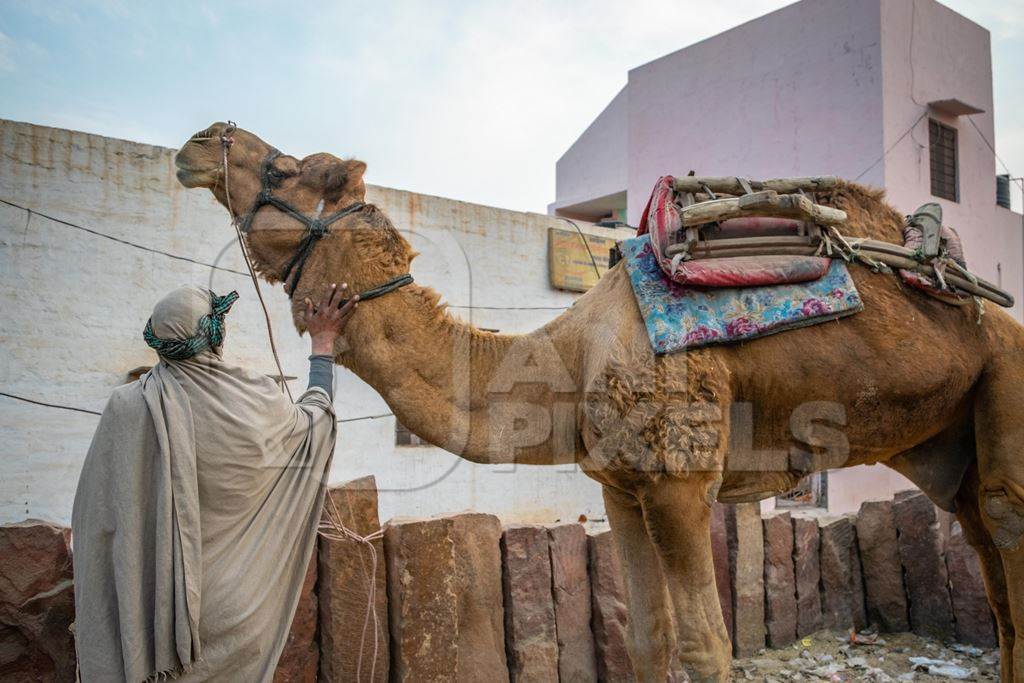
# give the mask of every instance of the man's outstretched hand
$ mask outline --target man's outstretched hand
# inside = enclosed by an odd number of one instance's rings
[[[338,336],[342,334],[348,321],[358,304],[358,295],[352,297],[342,306],[338,307],[348,289],[347,284],[343,283],[339,288],[335,283],[329,286],[321,303],[315,306],[309,298],[305,298],[306,310],[305,321],[311,340],[311,355],[334,355],[334,344]]]

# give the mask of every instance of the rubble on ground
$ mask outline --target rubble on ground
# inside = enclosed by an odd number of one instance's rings
[[[879,634],[870,631],[845,635],[828,631],[821,631],[784,648],[762,650],[753,656],[733,660],[732,680],[783,683],[790,681],[805,681],[809,683],[820,681],[840,682],[865,681],[888,683],[964,680],[977,681],[996,681],[999,677],[999,652],[995,650],[954,643],[947,644],[909,633]]]

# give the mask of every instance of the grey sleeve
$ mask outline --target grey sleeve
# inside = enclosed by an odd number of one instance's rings
[[[309,358],[310,364],[308,388],[317,387],[322,388],[333,400],[334,360],[332,356],[328,355],[311,355]]]

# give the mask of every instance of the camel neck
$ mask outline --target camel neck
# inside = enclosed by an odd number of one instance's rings
[[[415,284],[360,306],[345,332],[346,349],[338,360],[379,392],[404,426],[423,439],[477,463],[556,464],[575,461],[577,384],[572,367],[573,343],[559,334],[557,321],[527,335],[503,335],[482,331],[448,314],[438,303],[438,295]]]

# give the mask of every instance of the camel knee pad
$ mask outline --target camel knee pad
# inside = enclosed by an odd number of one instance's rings
[[[1004,488],[1000,487],[984,490],[981,497],[982,508],[986,524],[992,536],[993,542],[1000,551],[1013,551],[1017,550],[1024,535],[1024,504]]]

